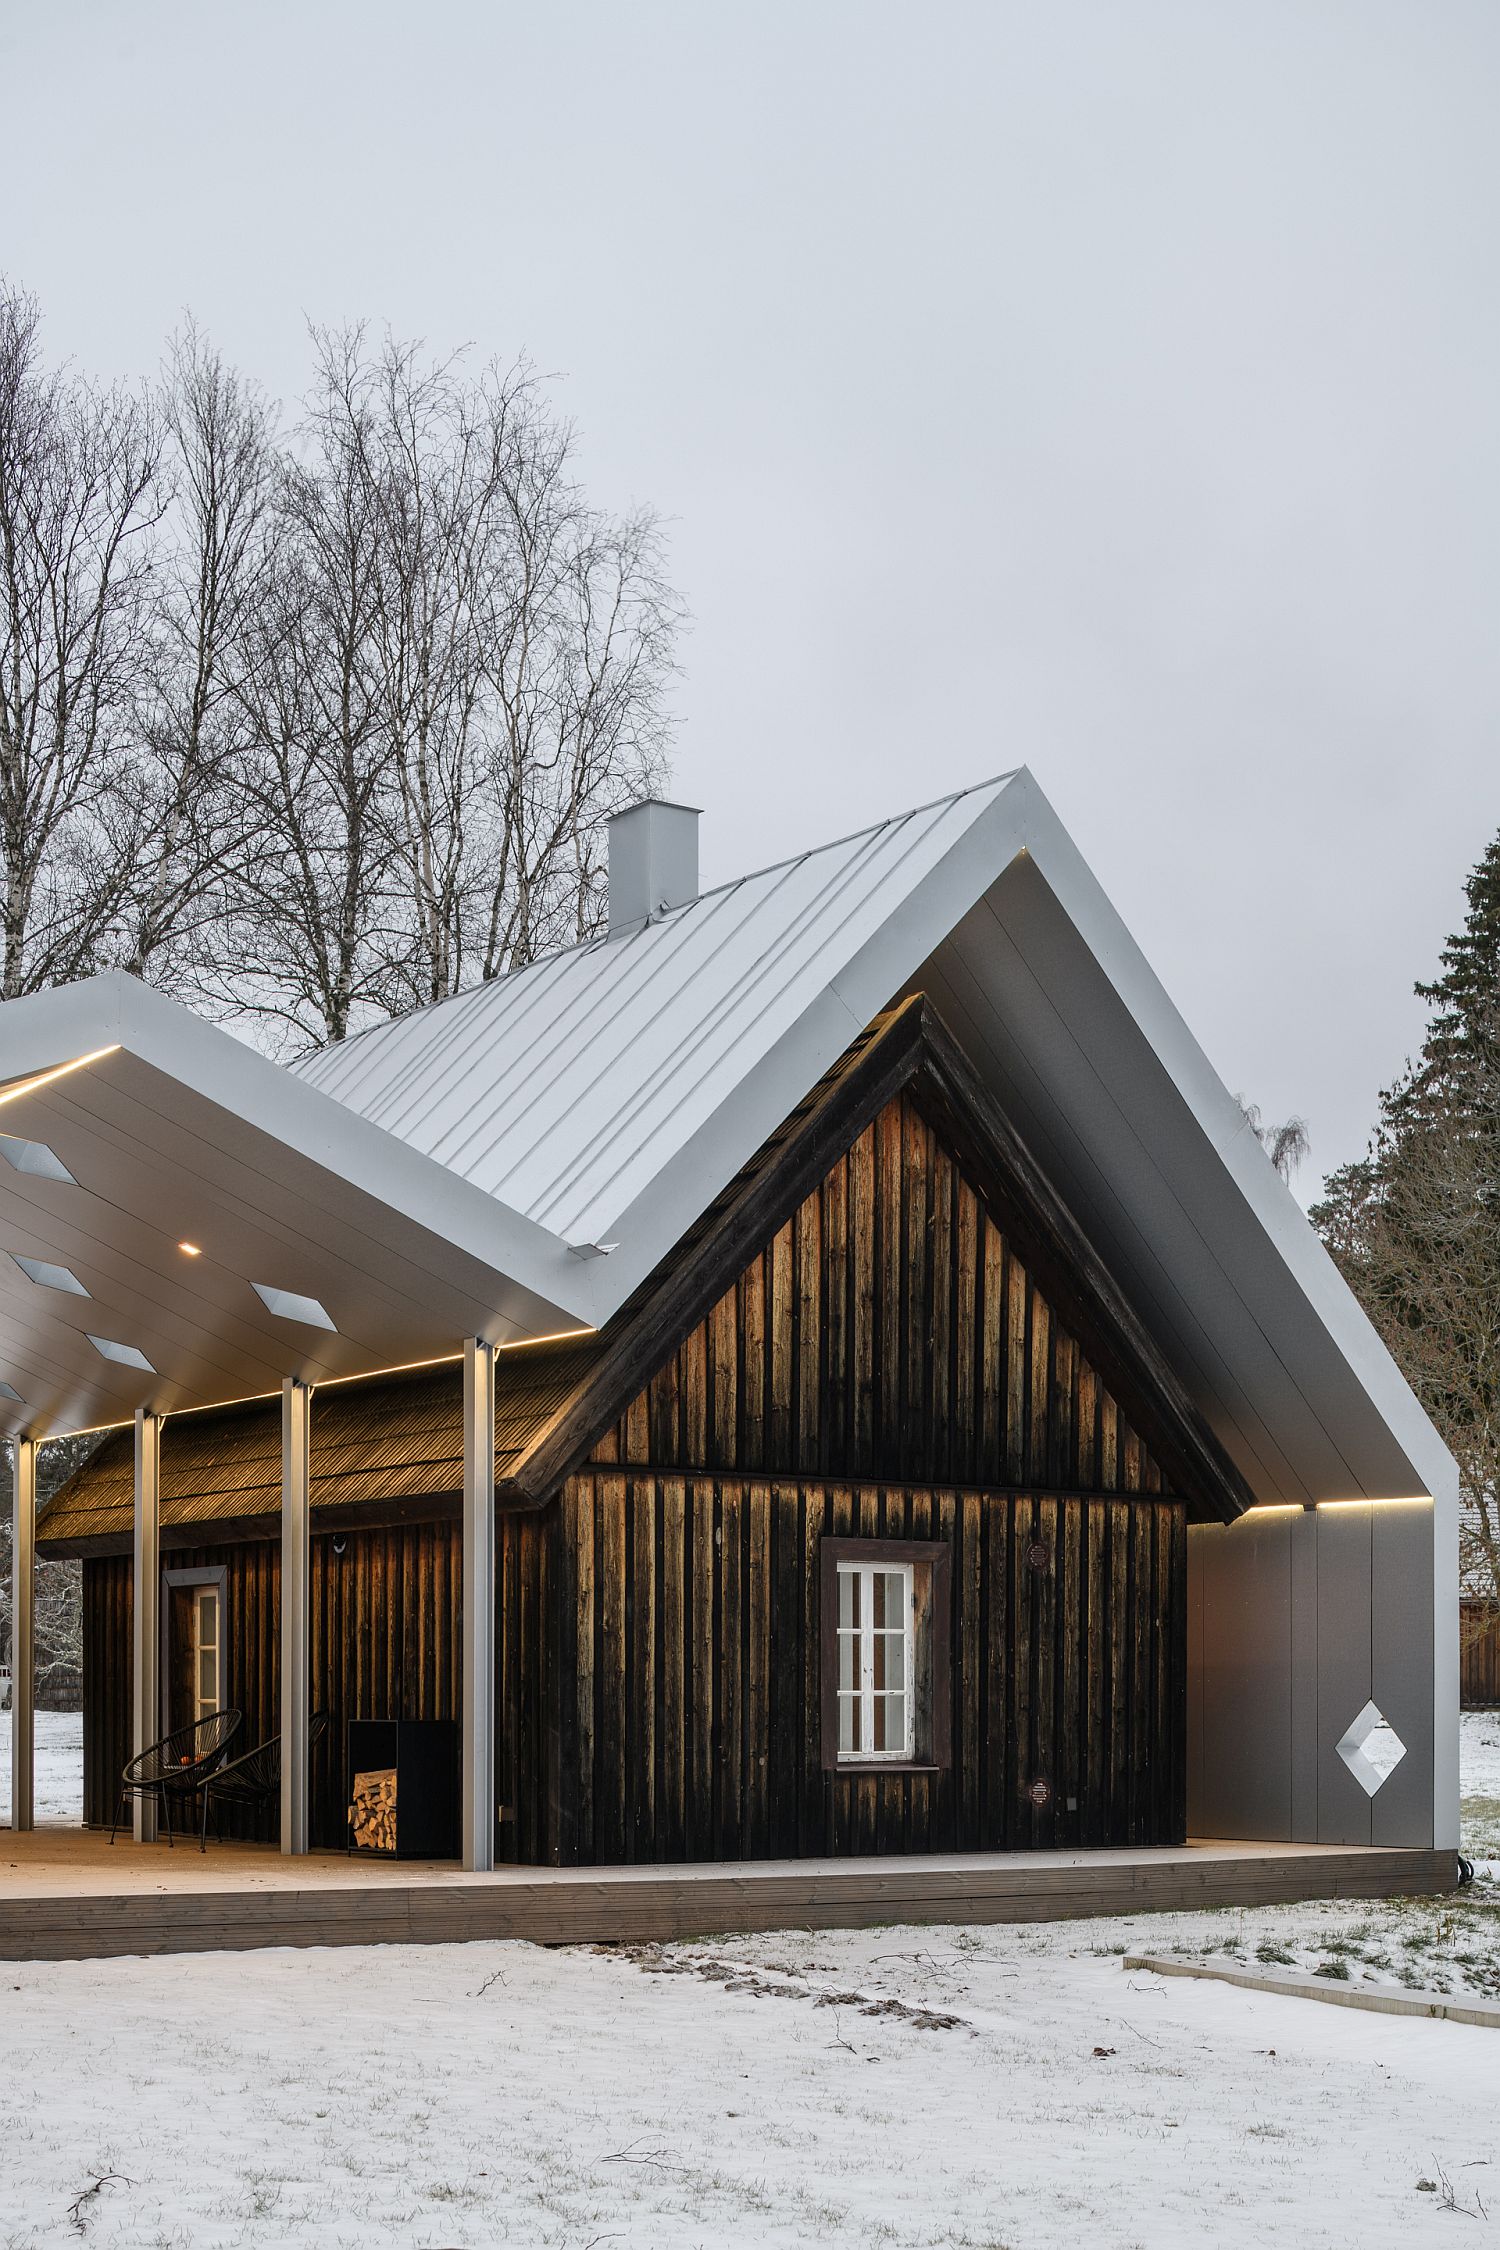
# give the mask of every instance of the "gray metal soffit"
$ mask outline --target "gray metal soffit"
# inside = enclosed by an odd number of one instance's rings
[[[0,1429],[38,1435],[117,1421],[144,1403],[168,1411],[263,1394],[292,1374],[316,1381],[447,1355],[471,1332],[506,1345],[593,1325],[584,1268],[547,1232],[311,1088],[226,1033],[124,976],[107,976],[0,1007],[0,1129],[45,1144],[59,1159],[55,1172],[0,1169],[0,1377],[18,1397],[0,1399]],[[26,1269],[65,1269],[88,1296],[37,1284]],[[287,1306],[324,1307],[332,1328],[285,1316]]]

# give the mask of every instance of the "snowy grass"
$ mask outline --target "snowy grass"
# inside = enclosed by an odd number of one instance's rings
[[[35,1724],[35,1814],[43,1822],[81,1822],[83,1811],[82,1713],[37,1712]],[[0,1712],[0,1802],[5,1822],[9,1823],[11,1800],[11,1721],[9,1711]]]
[[[1461,1714],[1460,1769],[1462,1800],[1462,1850],[1475,1861],[1480,1878],[1500,1885],[1500,1710],[1467,1712]]]
[[[7,2093],[0,2240],[10,2250],[85,2241],[116,2246],[387,2246],[418,2250],[519,2245],[566,2250],[871,2243],[901,2250],[1053,2250],[1084,2241],[1105,2250],[1283,2242],[1308,2250],[1448,2242],[1457,2208],[1500,2206],[1492,2033],[1125,1974],[1108,1946],[1160,1940],[1162,1917],[1128,1923],[777,1935],[662,1948],[546,1950],[518,1944],[209,1956],[12,1968],[0,1973]]]
[[[1372,1902],[1319,1902],[1276,1908],[1214,1910],[1185,1917],[1162,1915],[1136,1919],[1128,1941],[1111,1938],[1105,1950],[1140,1951],[1190,1958],[1226,1957],[1244,1966],[1284,1968],[1345,1983],[1500,1998],[1500,1904],[1490,1889],[1470,1893]]]
[[[342,2250],[735,2246],[739,2250],[855,2242],[893,2250],[1176,2250],[1205,2243],[1262,2250],[1268,2238],[1304,2250],[1418,2249],[1500,2224],[1499,2037],[1470,2027],[1374,2016],[1122,1971],[1126,1949],[1221,1953],[1462,1989],[1496,1990],[1500,1890],[1460,1898],[1160,1915],[1050,1925],[775,1934],[656,1948],[546,1950],[518,1944],[290,1952],[0,1967],[5,2134],[0,2161],[0,2250],[92,2242],[103,2250]],[[1463,1727],[1467,1844],[1490,1832],[1500,1805],[1500,1714],[1469,1714]],[[67,1727],[44,1721],[39,1772],[46,1802],[64,1804],[70,1786],[48,1771]]]

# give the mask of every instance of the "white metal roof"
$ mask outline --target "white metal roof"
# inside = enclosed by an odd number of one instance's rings
[[[0,1130],[53,1147],[72,1183],[0,1165],[0,1250],[76,1270],[90,1299],[41,1288],[0,1257],[0,1383],[0,1427],[43,1432],[116,1417],[137,1403],[202,1404],[266,1388],[283,1373],[348,1371],[449,1349],[468,1331],[510,1341],[607,1319],[883,1005],[926,989],[1093,1239],[1260,1499],[1298,1500],[1453,1493],[1453,1465],[1329,1260],[1028,772],[1023,769],[719,889],[631,934],[581,947],[284,1070],[127,978],[103,978],[0,1007]],[[268,1311],[252,1284],[318,1299],[338,1333],[292,1329]],[[87,1335],[106,1332],[143,1349],[154,1376],[103,1361]],[[15,1083],[99,1049],[100,1058],[29,1090]],[[177,1236],[205,1236],[205,1258],[184,1267]]]
[[[596,940],[330,1048],[295,1066],[302,1079],[572,1244],[612,1241],[634,1204],[925,877],[930,876],[1006,786],[1001,778],[708,892],[626,937]],[[837,1053],[863,1025],[846,1015]]]

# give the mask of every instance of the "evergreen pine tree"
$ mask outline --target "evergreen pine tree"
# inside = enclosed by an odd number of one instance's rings
[[[1322,1239],[1455,1457],[1461,1484],[1460,1559],[1465,1592],[1500,1610],[1500,841],[1497,837],[1468,878],[1465,924],[1444,945],[1439,977],[1414,989],[1433,1009],[1419,1057],[1380,1098],[1379,1115],[1366,1157],[1331,1175],[1311,1215]]]
[[[1468,905],[1463,928],[1449,937],[1441,954],[1442,972],[1432,983],[1417,983],[1415,993],[1433,1008],[1419,1061],[1399,1085],[1382,1098],[1391,1123],[1399,1127],[1412,1110],[1440,1097],[1439,1088],[1456,1092],[1463,1081],[1490,1077],[1494,1056],[1495,1027],[1500,1018],[1500,838],[1494,838],[1464,885]]]

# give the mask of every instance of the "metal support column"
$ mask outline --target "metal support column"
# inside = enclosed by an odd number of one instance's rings
[[[133,1669],[132,1737],[133,1755],[138,1756],[162,1734],[159,1642],[160,1560],[160,1455],[161,1417],[148,1409],[138,1409],[135,1420],[133,1577],[132,1590]],[[157,1809],[154,1799],[138,1796],[133,1799],[134,1836],[138,1842],[154,1841],[157,1834]]]
[[[34,1828],[34,1624],[37,1443],[33,1440],[18,1437],[13,1444],[12,1606],[11,1666],[12,1674],[11,1736],[12,1754],[11,1828],[17,1832]]]
[[[462,1584],[462,1846],[464,1867],[475,1872],[493,1869],[496,1814],[494,1753],[496,1560],[494,1469],[495,1347],[472,1337],[466,1341],[464,1367],[464,1480]]]
[[[281,1552],[281,1850],[286,1855],[306,1855],[309,1847],[310,1468],[312,1390],[310,1386],[289,1377],[283,1387],[282,1547]]]

